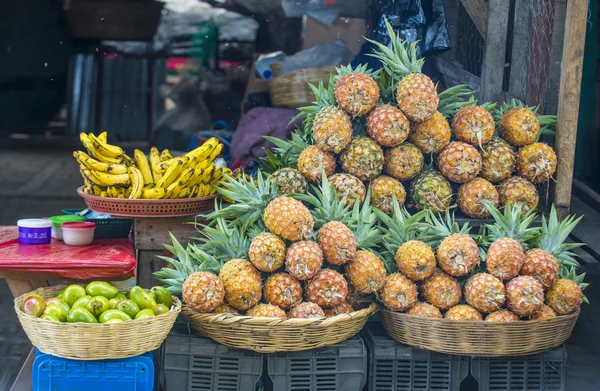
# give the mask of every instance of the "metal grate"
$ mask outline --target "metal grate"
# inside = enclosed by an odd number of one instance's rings
[[[458,2],[459,11],[458,34],[457,33],[458,39],[456,51],[456,56],[457,60],[464,68],[466,70],[474,75],[481,76],[482,63],[484,48],[484,40],[461,2]]]

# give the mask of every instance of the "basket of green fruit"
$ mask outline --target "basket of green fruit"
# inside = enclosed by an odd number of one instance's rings
[[[65,358],[81,360],[116,359],[136,356],[159,348],[171,329],[181,309],[181,301],[162,287],[155,287],[148,291],[140,287],[118,289],[106,282],[96,281],[83,286],[75,284],[67,286],[57,286],[40,288],[33,292],[17,297],[14,302],[14,308],[21,324],[32,344],[42,352]]]

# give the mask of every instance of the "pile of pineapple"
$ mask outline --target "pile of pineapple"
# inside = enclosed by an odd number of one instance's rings
[[[314,106],[301,108],[298,118],[305,118],[302,129],[295,133],[291,141],[269,138],[277,147],[263,160],[265,168],[281,177],[279,185],[304,184],[304,179],[318,184],[323,171],[339,194],[350,203],[365,200],[366,188],[370,186],[373,205],[390,213],[392,193],[403,205],[410,194],[407,206],[443,212],[454,206],[454,194],[458,194],[457,203],[463,213],[472,218],[486,218],[491,215],[484,205],[485,200],[496,206],[520,204],[525,211],[537,208],[539,196],[535,185],[549,181],[556,169],[557,161],[556,154],[550,146],[536,140],[557,122],[555,116],[538,116],[536,107],[528,108],[515,101],[495,109],[495,104],[487,103],[479,106],[466,86],[454,87],[438,95],[433,81],[421,72],[423,59],[418,58],[415,44],[405,45],[388,25],[388,32],[393,41],[390,48],[375,42],[378,48],[372,55],[381,61],[383,68],[375,73],[368,72],[366,66],[338,68],[338,76],[331,77],[327,89],[322,84],[313,88],[316,98]],[[284,172],[277,172],[282,167],[286,167]]]

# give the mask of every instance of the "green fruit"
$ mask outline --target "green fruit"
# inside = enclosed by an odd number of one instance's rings
[[[63,299],[69,306],[73,307],[73,305],[76,301],[82,297],[86,296],[86,291],[82,286],[76,284],[72,285],[71,285],[66,288],[63,295]]]
[[[169,312],[169,307],[163,304],[157,304],[157,310],[156,315],[160,315]]]
[[[40,317],[44,313],[45,307],[45,303],[42,297],[36,294],[35,295],[31,295],[26,298],[23,302],[22,307],[22,311],[27,314],[32,315],[36,317]]]
[[[125,313],[121,311],[112,309],[109,309],[100,315],[99,319],[100,323],[105,323],[110,320],[113,319],[119,319],[122,321],[132,320],[132,318],[130,317]]]
[[[146,291],[150,296],[151,297],[156,301],[156,296],[154,291],[150,290],[146,290]]]
[[[117,309],[125,313],[132,318],[134,318],[137,313],[140,312],[140,309],[136,303],[130,300],[121,300],[117,306]]]
[[[85,308],[88,303],[92,298],[91,296],[87,295],[85,295],[76,301],[71,307],[71,309],[76,308]]]
[[[120,301],[118,298],[114,298],[109,300],[109,309],[117,309],[117,305],[118,305]]]
[[[169,308],[171,307],[172,303],[172,298],[171,293],[164,287],[160,286],[156,286],[151,289],[155,294],[157,304],[162,304]]]
[[[64,292],[66,288],[63,288],[63,289],[59,291],[56,295],[56,298],[61,298],[61,300],[64,294]]]
[[[157,306],[156,302],[145,290],[138,286],[134,286],[130,292],[130,300],[137,304],[141,310],[146,309],[150,309],[154,313],[156,313]]]
[[[69,312],[67,316],[67,322],[71,322],[92,323],[98,323],[98,320],[87,310],[84,308],[78,307],[76,308],[72,308]]]
[[[107,298],[102,296],[95,296],[88,302],[85,308],[95,316],[98,317],[104,312],[109,309],[109,302]]]
[[[126,295],[120,292],[119,292],[115,298],[119,300],[119,301],[128,299]]]
[[[42,319],[56,322],[60,322],[60,320],[54,316],[49,314],[43,314],[40,319]]]
[[[66,322],[67,320],[68,313],[69,311],[67,310],[62,306],[58,304],[50,304],[45,308],[44,313],[46,315],[51,315],[55,317],[61,322]]]
[[[42,296],[39,294],[35,293],[31,293],[29,294],[24,298],[26,299],[30,297],[37,297],[42,299],[43,300],[44,300]]]
[[[108,299],[115,298],[119,292],[117,289],[108,283],[103,281],[95,281],[90,283],[86,286],[86,290],[87,294],[94,297],[97,296],[102,296]]]
[[[135,317],[135,319],[141,319],[145,318],[154,317],[155,316],[154,312],[150,309],[145,309],[138,312],[138,313]]]
[[[65,302],[61,299],[56,297],[55,298],[51,298],[46,300],[45,303],[46,307],[51,304],[55,304],[60,306],[64,308],[66,311],[67,313],[70,309],[70,306]]]
[[[116,318],[112,318],[114,319],[110,319],[103,323],[106,323],[104,324],[117,323],[122,323],[123,321],[122,319]]]

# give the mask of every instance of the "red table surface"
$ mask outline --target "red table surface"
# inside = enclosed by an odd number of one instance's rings
[[[128,275],[133,275],[136,264],[135,250],[130,239],[98,239],[88,246],[69,246],[60,241],[53,239],[51,243],[46,245],[27,245],[18,243],[18,228],[14,226],[0,226],[0,270],[30,272],[53,273],[65,278],[86,280],[93,279],[106,279],[120,277]]]

